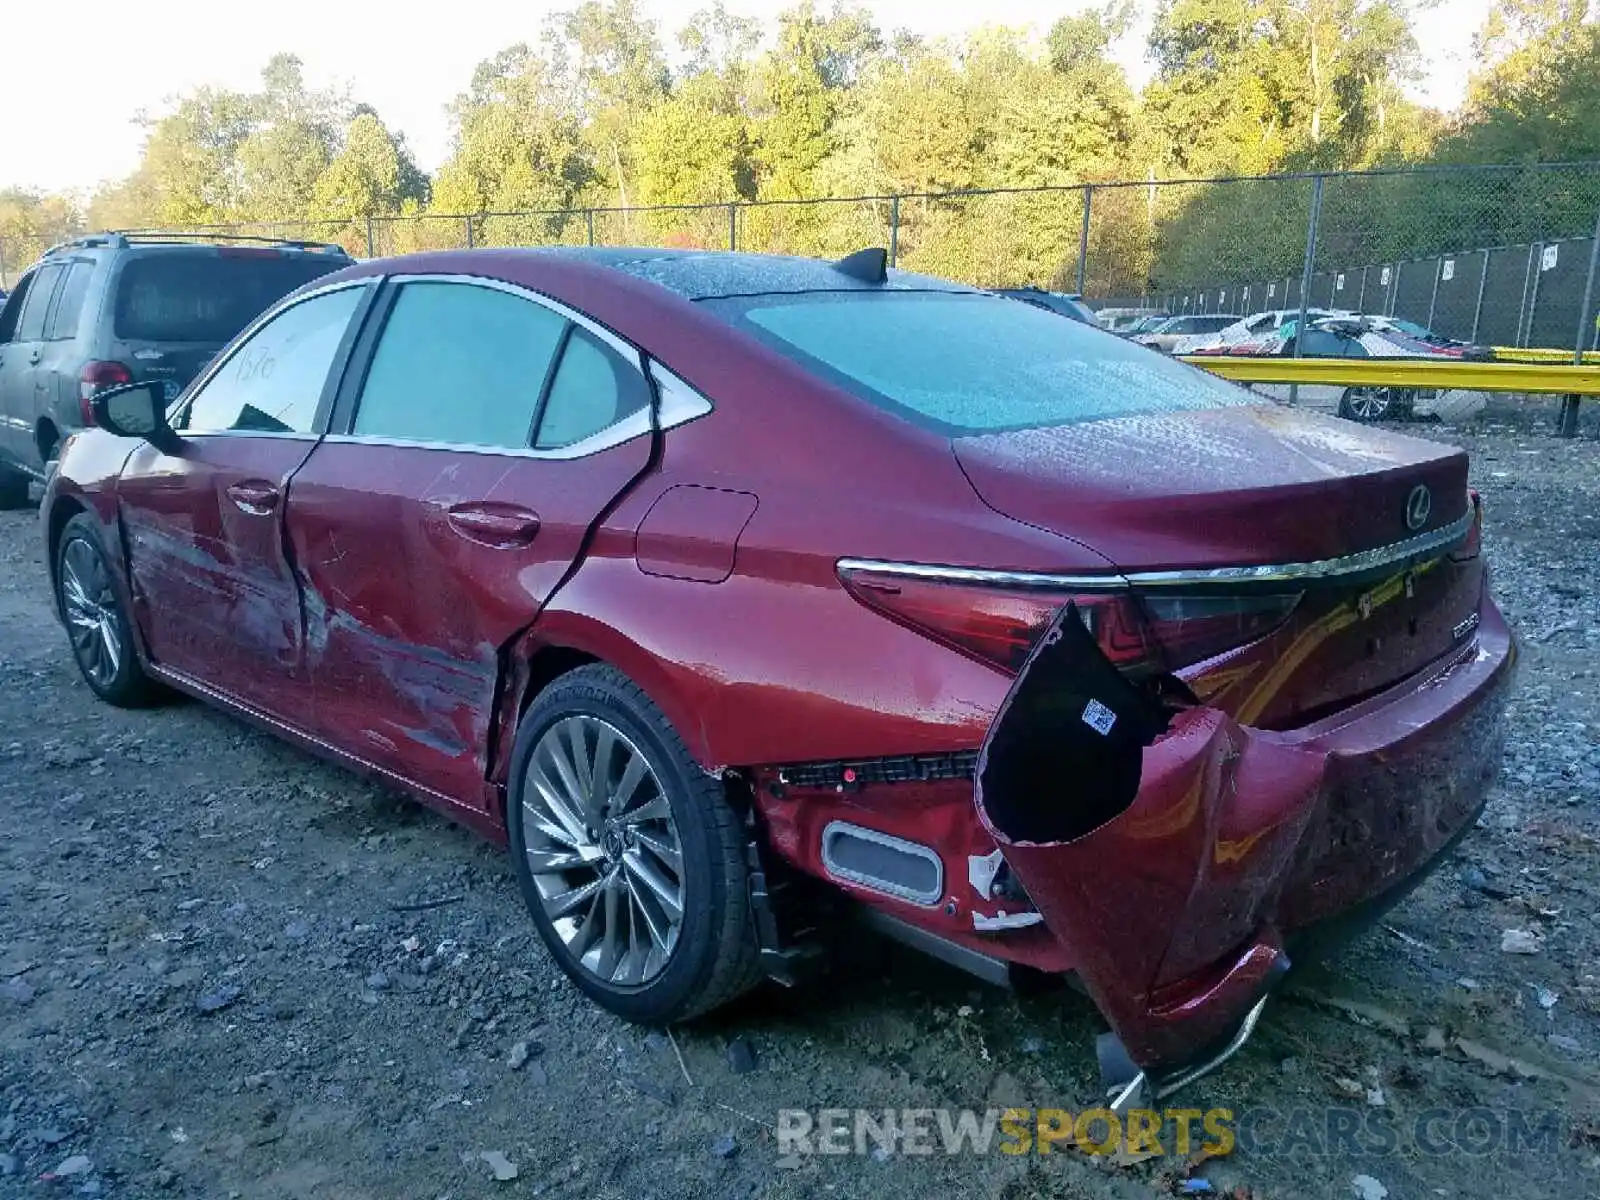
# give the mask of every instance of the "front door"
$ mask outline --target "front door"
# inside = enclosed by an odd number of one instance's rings
[[[358,395],[341,395],[335,429],[295,477],[287,528],[305,591],[309,665],[320,737],[462,805],[484,808],[489,732],[506,646],[526,627],[574,564],[597,517],[647,466],[651,453],[650,394],[636,350],[528,295],[482,283],[424,279],[402,283],[395,292]]]
[[[128,544],[135,615],[154,663],[261,711],[293,719],[304,708],[304,635],[298,584],[284,550],[283,517],[292,477],[316,445],[334,385],[330,377],[369,287],[357,284],[313,295],[281,311],[249,336],[205,378],[173,418],[183,445],[172,455],[145,444],[132,455],[119,481],[119,504]]]

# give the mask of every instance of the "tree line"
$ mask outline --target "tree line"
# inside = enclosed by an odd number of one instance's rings
[[[537,213],[483,218],[474,229],[481,242],[632,241],[727,245],[729,216],[722,210],[655,213],[582,211],[909,194],[911,200],[741,208],[735,235],[748,248],[828,254],[883,242],[894,219],[904,265],[988,283],[1071,281],[1082,223],[1082,193],[928,198],[936,193],[1433,164],[1600,160],[1600,40],[1588,0],[1497,0],[1477,39],[1466,102],[1445,114],[1406,97],[1421,66],[1416,32],[1429,18],[1426,0],[1160,0],[1146,45],[1154,76],[1136,92],[1110,50],[1131,28],[1131,0],[1061,18],[1042,36],[990,25],[949,40],[878,29],[863,9],[803,0],[768,28],[715,2],[676,33],[676,55],[634,0],[587,0],[548,19],[535,40],[510,46],[480,64],[452,105],[451,155],[430,177],[378,112],[344,91],[308,88],[295,56],[271,57],[254,92],[198,88],[149,118],[139,167],[80,204],[64,197],[0,190],[0,240],[111,228],[310,221],[360,250],[369,218],[383,221],[382,253],[460,241],[461,229],[443,215]],[[1089,259],[1092,290],[1180,287],[1205,278],[1278,274],[1303,251],[1307,188],[1290,182],[1096,190]],[[1441,188],[1401,177],[1328,197],[1330,228],[1353,255],[1448,249],[1442,241],[1508,239],[1518,228],[1593,222],[1593,179],[1535,203],[1507,201],[1527,184]]]

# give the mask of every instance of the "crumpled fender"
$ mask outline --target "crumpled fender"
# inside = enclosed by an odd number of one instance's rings
[[[1241,726],[1216,709],[1196,705],[1174,712],[1149,689],[1137,688],[1112,667],[1069,605],[1033,651],[989,730],[977,765],[977,811],[1054,935],[1066,946],[1087,989],[1136,1062],[1146,1066],[1185,1062],[1232,1031],[1282,967],[1282,939],[1267,920],[1319,798],[1327,756]]]

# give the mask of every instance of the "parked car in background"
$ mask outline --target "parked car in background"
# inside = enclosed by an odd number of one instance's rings
[[[1170,352],[1177,355],[1199,353],[1226,347],[1236,343],[1270,337],[1286,322],[1297,320],[1300,314],[1298,309],[1279,309],[1260,312],[1238,319],[1216,331],[1182,337],[1175,343]],[[1345,311],[1312,307],[1307,309],[1307,318],[1348,315]]]
[[[1104,328],[1114,333],[1125,333],[1134,325],[1148,318],[1161,315],[1160,310],[1149,307],[1109,307],[1097,310],[1095,314],[1097,322]]]
[[[1095,314],[1083,301],[1081,295],[1064,293],[1031,287],[1011,289],[1000,289],[997,294],[1042,308],[1090,325],[1097,325]]]
[[[1462,357],[1487,361],[1492,358],[1492,348],[1443,335],[1414,322],[1405,319],[1382,315],[1364,315],[1361,319],[1369,324],[1371,329],[1378,332],[1397,334],[1429,347],[1447,356]]]
[[[1299,340],[1301,358],[1422,358],[1461,359],[1464,352],[1441,350],[1396,329],[1391,319],[1344,315],[1309,321],[1303,339],[1297,337],[1297,321],[1290,320],[1268,335],[1227,347],[1228,355],[1293,356]],[[1487,393],[1475,390],[1452,389],[1444,391],[1386,386],[1353,386],[1322,384],[1300,384],[1294,390],[1294,403],[1305,407],[1335,409],[1341,417],[1363,422],[1431,417],[1451,421],[1468,419],[1487,406]],[[1279,400],[1289,400],[1292,388],[1283,384],[1253,384],[1252,390]],[[1485,361],[1492,355],[1488,348],[1470,348],[1471,356]]]
[[[612,248],[438,252],[352,266],[279,303],[223,351],[172,407],[154,379],[96,395],[97,427],[71,440],[46,490],[41,531],[58,611],[86,685],[109,704],[136,704],[169,684],[399,786],[509,848],[510,869],[552,959],[594,1001],[631,1020],[665,1025],[729,1002],[768,973],[784,979],[860,919],[999,983],[1015,969],[1079,977],[1157,1096],[1178,1071],[1204,1072],[1246,1038],[1305,933],[1352,911],[1374,921],[1474,826],[1503,753],[1502,715],[1515,648],[1486,586],[1479,508],[1462,449],[1278,408],[1228,383],[1027,303],[887,268],[882,249],[833,262],[743,254]]]
[[[1154,328],[1147,331],[1133,333],[1132,338],[1135,342],[1170,354],[1177,343],[1185,338],[1215,333],[1241,319],[1238,314],[1192,314],[1172,317],[1158,323]]]
[[[22,278],[0,311],[0,506],[26,503],[30,479],[42,479],[65,438],[90,423],[92,397],[103,387],[149,379],[158,380],[172,399],[243,326],[288,292],[351,261],[341,248],[303,243],[259,241],[212,244],[179,235],[110,233],[83,237],[50,249]]]
[[[1138,320],[1120,331],[1120,336],[1132,338],[1140,334],[1153,332],[1173,317],[1171,313],[1159,312]]]

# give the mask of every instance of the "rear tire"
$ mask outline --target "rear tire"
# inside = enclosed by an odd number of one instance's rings
[[[142,707],[154,701],[160,693],[156,684],[146,675],[137,657],[129,621],[122,607],[110,564],[101,543],[98,526],[87,513],[79,513],[65,523],[56,550],[56,585],[58,605],[75,659],[83,678],[99,698],[117,707]]]
[[[1389,387],[1350,387],[1341,396],[1338,412],[1341,417],[1364,423],[1386,420],[1407,420],[1413,415],[1414,393],[1408,389]]]
[[[0,463],[0,509],[11,509],[25,507],[31,498],[29,492],[31,480],[29,476],[16,468]]]
[[[507,797],[507,822],[513,871],[541,937],[560,968],[598,1005],[630,1021],[657,1026],[683,1021],[728,1003],[760,982],[761,970],[749,895],[744,831],[721,781],[700,769],[665,716],[631,680],[609,666],[591,664],[558,678],[535,699],[517,730]]]

